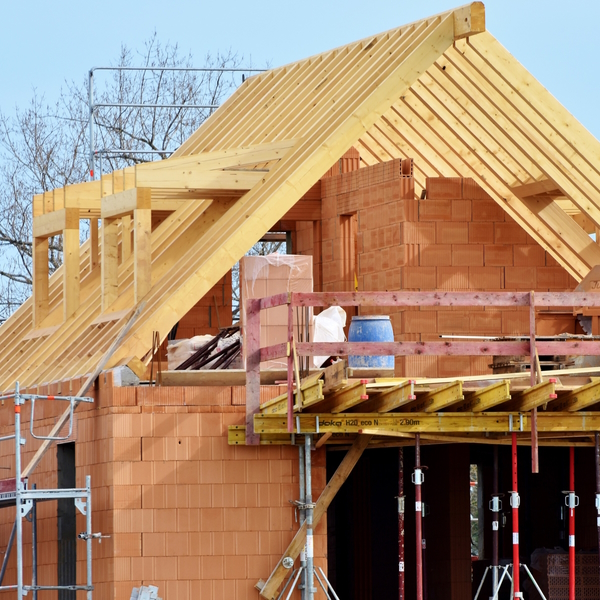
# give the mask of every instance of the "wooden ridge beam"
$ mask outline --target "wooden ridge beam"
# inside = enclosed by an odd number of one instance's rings
[[[465,397],[465,401],[455,406],[453,410],[469,412],[482,412],[510,400],[511,399],[510,390],[510,381],[502,381],[490,385],[479,390],[464,392]]]

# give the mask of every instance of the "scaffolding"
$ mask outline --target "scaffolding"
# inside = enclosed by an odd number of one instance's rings
[[[15,478],[0,482],[0,507],[16,506],[15,520],[0,572],[0,591],[17,590],[17,600],[22,600],[31,590],[33,599],[37,600],[38,591],[64,590],[85,591],[87,600],[92,600],[92,542],[94,538],[102,538],[101,534],[93,534],[92,527],[91,476],[86,476],[85,488],[37,489],[35,485],[29,488],[27,478],[22,478],[22,448],[27,440],[21,435],[21,408],[26,402],[30,402],[31,412],[29,432],[32,438],[47,441],[65,441],[71,437],[73,429],[73,415],[76,405],[80,402],[92,403],[93,399],[88,397],[21,394],[17,381],[14,393],[0,397],[0,401],[14,400],[15,434],[1,437],[0,441],[15,440]],[[40,585],[37,580],[37,535],[36,506],[38,501],[51,501],[61,499],[73,499],[76,509],[86,517],[86,530],[77,537],[86,542],[86,583],[79,585]],[[35,412],[35,401],[57,400],[69,402],[70,408],[68,433],[63,436],[40,435],[34,431]],[[23,548],[23,521],[26,517],[32,524],[32,575],[30,584],[24,584],[23,565],[24,561]],[[12,547],[16,538],[17,560],[17,584],[2,585]]]

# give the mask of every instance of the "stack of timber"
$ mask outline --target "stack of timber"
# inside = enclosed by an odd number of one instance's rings
[[[425,379],[391,378],[358,379],[344,378],[345,370],[334,365],[301,381],[294,391],[294,432],[287,432],[287,393],[263,403],[259,414],[255,415],[255,431],[260,434],[260,444],[290,444],[298,441],[302,433],[315,433],[317,445],[351,443],[359,433],[374,435],[372,445],[398,445],[414,443],[414,434],[419,432],[424,443],[472,442],[477,443],[510,443],[508,433],[513,429],[518,432],[519,443],[528,445],[530,441],[530,410],[538,409],[539,445],[592,445],[594,432],[600,425],[600,377],[589,377],[579,369],[552,372],[553,375],[532,386],[528,375],[516,374],[448,379]],[[230,426],[229,431],[229,445],[245,444],[245,426]]]

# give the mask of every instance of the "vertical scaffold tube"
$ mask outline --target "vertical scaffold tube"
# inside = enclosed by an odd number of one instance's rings
[[[599,560],[599,569],[600,567],[600,433],[596,432],[595,435],[595,458],[596,480],[596,496],[595,503],[597,511],[597,530],[598,540],[599,554],[598,552]],[[600,571],[599,574],[600,577]]]
[[[519,547],[519,507],[520,501],[518,492],[517,453],[517,439],[516,432],[512,432],[512,485],[513,489],[511,493],[512,519],[513,527],[513,599],[522,598],[520,591],[519,572],[520,568]]]
[[[299,500],[301,505],[305,504],[306,493],[305,484],[305,454],[303,445],[298,445],[299,455],[299,481],[300,493]],[[306,545],[301,549],[300,558],[300,564],[302,569],[302,573],[299,587],[301,591],[301,599],[305,600],[306,596]],[[300,526],[304,523],[306,516],[306,510],[301,508],[299,512]]]
[[[568,497],[569,519],[569,600],[575,600],[575,504],[575,470],[574,447],[569,447],[569,493]]]
[[[404,561],[405,557],[404,536],[405,522],[404,499],[404,457],[403,448],[400,446],[398,457],[399,462],[398,479],[398,541],[399,563],[399,600],[405,600],[405,568]]]
[[[493,598],[497,594],[498,588],[499,545],[499,515],[500,513],[498,483],[499,479],[498,456],[498,446],[494,446],[493,453],[493,480],[492,515],[492,594]]]
[[[314,585],[314,563],[313,520],[312,495],[311,447],[312,439],[312,434],[305,434],[305,461],[306,467],[305,471],[306,489],[306,522],[307,526],[306,533],[306,596],[307,600],[313,600],[315,590]]]
[[[420,446],[420,434],[415,434],[415,468],[413,478],[413,482],[415,485],[415,509],[416,531],[416,578],[417,600],[423,600],[423,576],[422,553],[422,489],[423,475],[421,467]]]

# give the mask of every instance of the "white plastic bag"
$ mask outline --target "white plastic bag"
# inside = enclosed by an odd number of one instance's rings
[[[334,306],[328,308],[313,318],[314,328],[313,342],[344,342],[346,339],[343,328],[346,324],[346,313],[340,306]],[[327,360],[328,356],[313,356],[313,365],[318,368]]]

